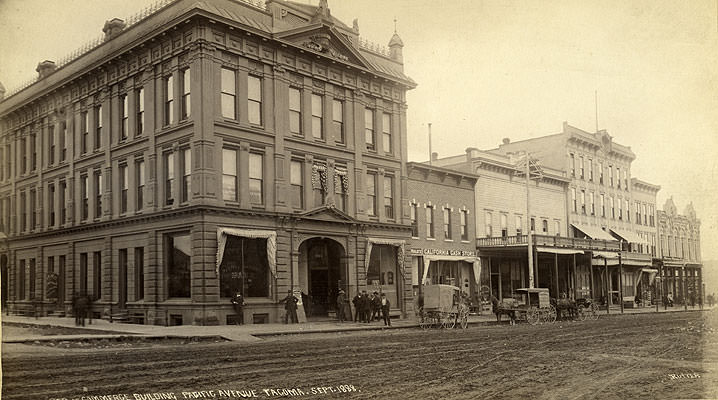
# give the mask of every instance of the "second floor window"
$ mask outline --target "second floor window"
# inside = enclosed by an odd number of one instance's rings
[[[95,107],[94,111],[95,125],[95,130],[94,147],[95,151],[101,147],[102,137],[103,124],[102,115],[102,105]]]
[[[89,126],[89,119],[88,112],[86,111],[81,113],[81,153],[83,154],[87,153],[88,149],[89,131],[88,132]]]
[[[516,235],[518,236],[522,234],[523,228],[522,218],[521,216],[517,216],[515,217],[516,231]]]
[[[312,134],[313,138],[318,139],[324,139],[323,124],[323,96],[315,94],[312,94],[311,98],[312,108]]]
[[[181,91],[181,119],[187,119],[191,114],[191,75],[190,70],[191,69],[187,68],[181,71],[181,80],[182,84]]]
[[[585,190],[581,190],[581,212],[584,214],[586,214],[586,195]]]
[[[575,188],[571,188],[571,196],[572,206],[573,212],[577,212],[577,207],[576,190]]]
[[[365,136],[366,148],[369,150],[375,150],[376,148],[375,142],[374,119],[374,110],[366,108],[365,111]]]
[[[382,118],[382,139],[383,151],[389,154],[393,154],[392,138],[391,127],[391,115],[387,113],[383,113]]]
[[[507,220],[508,216],[505,214],[501,214],[500,216],[501,236],[503,237],[507,237],[508,235],[508,229]]]
[[[334,139],[336,143],[345,144],[344,121],[344,103],[340,100],[334,99],[333,102],[332,116],[333,120],[333,127]]]
[[[100,218],[102,214],[102,177],[100,171],[96,171],[94,174],[95,202],[95,213],[94,218]]]
[[[605,195],[601,193],[600,198],[601,216],[604,217],[606,217],[605,200]]]
[[[492,213],[487,211],[485,214],[485,236],[488,237],[492,237]]]
[[[259,205],[263,204],[263,162],[264,158],[262,154],[256,153],[249,153],[249,185],[250,203],[254,205]]]
[[[235,119],[237,118],[236,113],[236,84],[235,71],[227,68],[221,68],[221,115],[226,118]]]
[[[188,202],[191,194],[191,149],[187,148],[182,150],[182,167],[181,198],[181,202]]]
[[[412,237],[418,237],[419,233],[418,232],[418,224],[417,211],[418,205],[413,203],[411,204],[410,205],[410,217],[412,233]]]
[[[393,182],[394,180],[392,176],[385,176],[383,181],[384,197],[384,207],[385,217],[388,219],[394,219],[393,198]]]
[[[292,134],[298,135],[302,135],[301,120],[301,92],[298,88],[289,87],[289,129]]]
[[[49,204],[49,227],[54,227],[56,222],[56,190],[54,184],[50,184],[48,187],[49,195],[49,200],[48,198]]]
[[[171,75],[164,78],[164,91],[163,95],[164,105],[164,125],[166,126],[171,124],[174,120],[174,89],[173,78]]]
[[[542,233],[547,234],[548,234],[548,220],[543,220],[542,223]]]
[[[303,162],[296,160],[292,160],[290,164],[290,174],[291,196],[291,203],[294,208],[303,208],[304,206],[303,198],[304,198],[303,192],[304,188],[303,181]]]
[[[233,149],[223,149],[222,154],[222,185],[223,199],[226,201],[237,201],[237,150]]]
[[[258,125],[262,125],[262,81],[260,77],[250,75],[248,78],[248,119],[250,124]]]
[[[367,214],[371,216],[376,216],[376,174],[372,173],[368,173],[366,177],[366,182],[367,190],[366,188],[367,196]]]
[[[468,236],[468,225],[467,227],[468,219],[468,211],[466,210],[461,210],[460,213],[460,226],[461,240],[463,241],[467,241],[469,237]]]
[[[174,202],[175,176],[174,159],[174,155],[171,151],[164,154],[164,165],[165,183],[164,187],[165,193],[165,205],[172,205]]]
[[[48,128],[48,161],[47,165],[50,166],[55,163],[55,147],[56,142],[55,131],[55,126],[51,124]],[[9,158],[9,151],[6,156]]]
[[[443,208],[443,219],[444,239],[448,240],[452,239],[451,212],[452,211],[448,208]]]
[[[127,95],[122,95],[120,98],[120,124],[121,124],[120,128],[121,140],[127,140],[129,133],[129,118],[128,113],[129,115],[128,99]]]
[[[144,102],[144,90],[145,89],[141,88],[136,91],[136,120],[137,125],[136,130],[136,136],[140,136],[143,134],[144,130],[145,121],[144,117],[145,117],[144,113],[145,109]]]
[[[425,214],[426,234],[427,238],[433,238],[435,237],[434,226],[434,210],[432,206],[428,205],[425,209]]]
[[[128,193],[129,181],[128,172],[128,168],[126,164],[124,164],[119,166],[120,190],[120,213],[126,213],[128,208],[128,198],[127,200]]]
[[[555,236],[561,236],[560,225],[560,221],[555,221]]]
[[[136,201],[136,210],[142,210],[144,206],[144,199],[145,177],[145,164],[144,160],[140,160],[136,162],[136,173],[137,175],[136,180],[137,184]]]
[[[85,220],[88,218],[89,210],[89,181],[87,175],[83,175],[80,179],[81,193],[81,220]]]

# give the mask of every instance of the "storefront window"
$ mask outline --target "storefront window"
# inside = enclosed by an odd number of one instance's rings
[[[254,239],[235,236],[228,236],[220,271],[220,297],[231,297],[238,291],[246,297],[269,297],[269,268],[267,256],[267,239]]]
[[[165,235],[164,248],[165,252],[165,268],[167,292],[169,298],[178,297],[190,298],[191,276],[191,241],[189,232],[185,233]]]

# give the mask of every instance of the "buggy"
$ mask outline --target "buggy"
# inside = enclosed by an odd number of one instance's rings
[[[458,324],[462,329],[466,329],[468,325],[469,305],[468,299],[456,286],[441,284],[425,285],[423,296],[423,306],[419,307],[420,326],[423,330],[432,327],[449,328],[453,328]]]

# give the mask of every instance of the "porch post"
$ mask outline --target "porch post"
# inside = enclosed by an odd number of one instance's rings
[[[608,314],[610,314],[611,298],[609,291],[610,284],[609,283],[609,276],[608,271],[607,260],[604,256],[605,277],[605,285],[604,283],[606,297],[607,313]]]
[[[684,305],[684,310],[687,311],[687,300],[686,283],[685,285],[686,277],[686,273],[685,264],[683,264],[681,268],[681,277],[682,297]]]
[[[576,271],[576,255],[574,252],[572,259],[572,266],[573,280],[572,278],[573,284],[573,290],[574,288],[573,299],[576,300],[578,292],[577,287],[577,283],[578,281]]]
[[[538,253],[536,247],[534,247],[533,250],[533,255],[532,262],[533,260],[534,278],[534,283],[533,287],[538,287],[539,278],[538,267]]]
[[[555,291],[555,295],[558,300],[559,296],[559,290],[558,267],[558,254],[554,252],[554,279]]]
[[[589,261],[589,276],[590,286],[589,295],[592,300],[595,299],[594,280],[593,276],[592,253],[591,253]]]
[[[619,262],[619,297],[620,309],[622,314],[624,313],[623,288],[623,268],[621,255],[620,252],[618,256]]]

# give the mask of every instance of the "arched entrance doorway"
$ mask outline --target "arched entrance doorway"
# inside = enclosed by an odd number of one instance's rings
[[[327,317],[328,313],[336,311],[336,301],[339,289],[346,287],[346,271],[345,250],[341,244],[331,239],[323,238],[314,238],[304,241],[299,248],[299,281],[302,292],[309,295],[309,301],[305,301],[305,311],[308,317]]]

